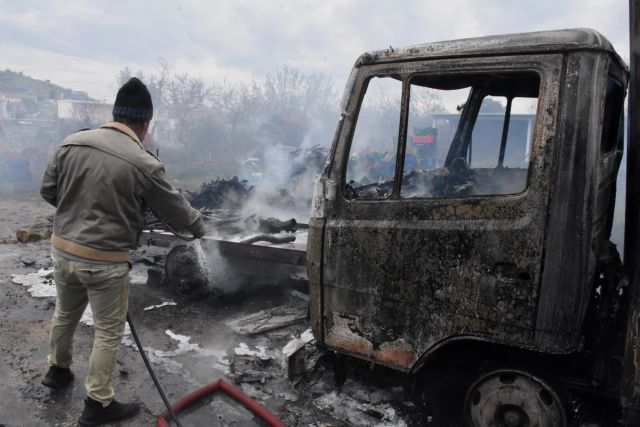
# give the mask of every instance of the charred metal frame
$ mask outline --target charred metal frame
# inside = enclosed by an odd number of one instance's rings
[[[626,86],[626,68],[609,43],[598,33],[586,30],[567,30],[454,41],[367,53],[357,61],[345,93],[344,111],[332,148],[331,155],[316,192],[307,252],[311,302],[311,322],[315,337],[327,347],[405,371],[416,371],[433,352],[455,340],[482,341],[550,354],[567,354],[580,348],[583,318],[587,309],[602,240],[609,238],[606,228],[614,195],[598,189],[598,184],[615,176],[622,152],[615,152],[609,161],[601,162],[599,148],[606,76],[612,73]],[[399,141],[406,141],[408,80],[414,73],[468,74],[484,72],[536,72],[540,77],[537,119],[533,135],[527,188],[520,194],[408,200],[400,198],[400,179],[396,179],[392,196],[385,200],[351,200],[343,193],[347,158],[360,104],[370,76],[395,75],[405,80]],[[399,144],[395,176],[401,176],[405,144]],[[469,124],[464,111],[458,131]],[[328,185],[338,189],[329,197]]]
[[[207,238],[203,239],[205,245],[214,245],[222,256],[232,257],[283,264],[302,266],[306,266],[306,252],[302,250],[283,248],[274,246],[254,245]],[[143,232],[140,236],[139,241],[139,245],[150,245],[162,247],[170,247],[185,243],[181,239],[171,234],[152,232]]]
[[[623,415],[624,425],[640,425],[640,263],[638,246],[640,242],[640,176],[640,125],[638,121],[638,114],[640,110],[640,94],[637,89],[640,81],[640,26],[640,0],[629,0],[630,65],[631,73],[628,102],[627,178],[626,191],[624,264],[629,277],[629,300],[627,305],[628,315],[625,336],[626,340],[620,400],[625,411]]]

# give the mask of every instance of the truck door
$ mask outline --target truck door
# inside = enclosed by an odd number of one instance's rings
[[[351,95],[335,146],[330,178],[337,183],[337,197],[327,212],[324,236],[321,303],[323,338],[326,346],[403,370],[410,370],[423,354],[448,339],[467,337],[533,347],[533,340],[549,189],[548,170],[551,165],[555,119],[552,106],[557,103],[562,55],[548,55],[463,59],[362,66],[348,91]]]

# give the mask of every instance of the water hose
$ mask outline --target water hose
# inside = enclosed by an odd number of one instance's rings
[[[257,402],[242,392],[221,379],[215,381],[181,399],[173,406],[168,400],[160,384],[155,375],[137,334],[133,323],[129,314],[127,312],[127,320],[129,324],[131,332],[147,369],[168,411],[160,415],[157,419],[156,427],[169,427],[166,420],[169,415],[177,427],[182,427],[174,410],[179,411],[208,394],[219,390],[224,392],[248,409],[265,422],[271,427],[287,427],[268,410]],[[161,220],[165,227],[177,237],[185,241],[190,242],[196,240],[195,236],[188,237],[180,233],[167,223]]]
[[[186,236],[182,234],[179,232],[174,228],[151,208],[149,208],[149,209],[162,225],[169,231],[177,237],[185,241],[190,242],[196,240],[196,236]]]
[[[134,325],[129,313],[127,313],[127,321],[129,324],[132,335],[135,341],[145,365],[156,387],[158,392],[166,407],[169,414],[177,427],[182,427],[177,416],[173,410],[171,404],[168,400],[152,368],[136,332]],[[188,237],[180,233],[167,223],[164,221],[156,214],[165,227],[177,237],[183,240],[190,242],[196,240],[195,236]]]
[[[196,391],[183,398],[175,404],[177,412],[207,394],[217,390],[220,390],[236,400],[263,420],[271,427],[286,427],[283,423],[264,407],[239,390],[235,388],[221,379],[219,379]],[[168,427],[166,420],[168,414],[178,427],[182,427],[174,410],[167,398],[153,371],[145,352],[135,330],[131,317],[127,314],[127,319],[134,339],[147,369],[168,411],[160,415],[157,420],[157,427]],[[166,222],[160,219],[164,226],[177,237],[188,242],[196,241],[196,236],[186,236],[180,233]]]
[[[156,377],[140,341],[131,318],[127,312],[127,321],[129,324],[132,335],[147,369],[168,411],[163,413],[157,418],[156,427],[170,427],[166,419],[169,415],[177,427],[182,427],[176,414],[175,411],[180,411],[205,396],[216,391],[222,391],[234,399],[261,419],[270,427],[287,427],[267,409],[241,391],[221,379],[219,379],[195,391],[184,397],[172,406],[168,400],[159,382]]]
[[[140,341],[137,334],[133,322],[128,312],[127,314],[127,321],[129,324],[132,335],[134,339],[147,369],[162,399],[170,415],[174,422],[177,427],[182,427],[176,415],[173,410],[171,405],[166,396],[159,382],[156,377],[148,359]]]
[[[166,396],[159,382],[156,377],[140,341],[129,313],[127,313],[127,321],[129,324],[132,335],[135,341],[145,365],[156,387],[158,392],[166,407],[169,414],[177,427],[182,427],[177,416],[173,410],[171,405]],[[180,233],[164,221],[160,220],[168,230],[181,239],[189,242],[196,240],[195,236],[188,237]]]
[[[167,223],[161,220],[160,220],[167,229],[177,237],[185,241],[190,242],[195,241],[197,237],[193,236],[186,236],[180,233]]]

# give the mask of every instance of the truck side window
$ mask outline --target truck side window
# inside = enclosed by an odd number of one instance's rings
[[[495,168],[499,166],[502,134],[505,129],[506,108],[509,100],[505,97],[486,96],[482,101],[479,114],[473,129],[469,151],[469,165],[472,169],[487,168]],[[520,98],[512,98],[505,149],[502,159],[502,167],[528,169],[530,143],[535,119],[536,99]],[[520,182],[520,188],[516,191],[523,191],[525,182]],[[497,194],[503,194],[503,192],[496,188]]]
[[[397,152],[397,141],[399,129],[402,88],[401,80],[390,77],[373,77],[368,83],[367,89],[361,104],[353,137],[346,170],[347,198],[383,199],[389,197],[392,191]]]
[[[401,198],[428,198],[512,194],[522,192],[526,187],[529,163],[529,156],[535,121],[540,80],[538,74],[530,73],[497,73],[450,77],[448,81],[446,76],[415,76],[410,82],[410,98],[429,90],[440,101],[439,106],[416,112],[420,105],[410,102],[406,147],[401,188]]]
[[[613,78],[609,77],[607,83],[607,88],[606,92],[601,143],[601,155],[605,155],[613,151],[615,148],[622,149],[624,132],[623,129],[622,110],[624,102],[624,91],[621,84]]]
[[[443,167],[460,119],[461,110],[471,92],[469,87],[448,91],[411,84],[410,89],[410,99],[407,136],[404,163],[404,174],[414,174],[421,170],[435,170]]]

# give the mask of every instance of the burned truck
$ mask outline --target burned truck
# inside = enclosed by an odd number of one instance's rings
[[[307,252],[312,330],[319,343],[329,349],[409,373],[428,397],[437,425],[504,426],[569,426],[579,417],[610,425],[640,425],[632,420],[640,401],[630,348],[636,340],[627,338],[632,296],[616,247],[609,241],[613,221],[617,175],[623,154],[624,104],[630,71],[604,36],[590,29],[576,29],[456,40],[364,53],[356,62],[345,89],[342,112],[324,171],[316,184],[310,221]]]

